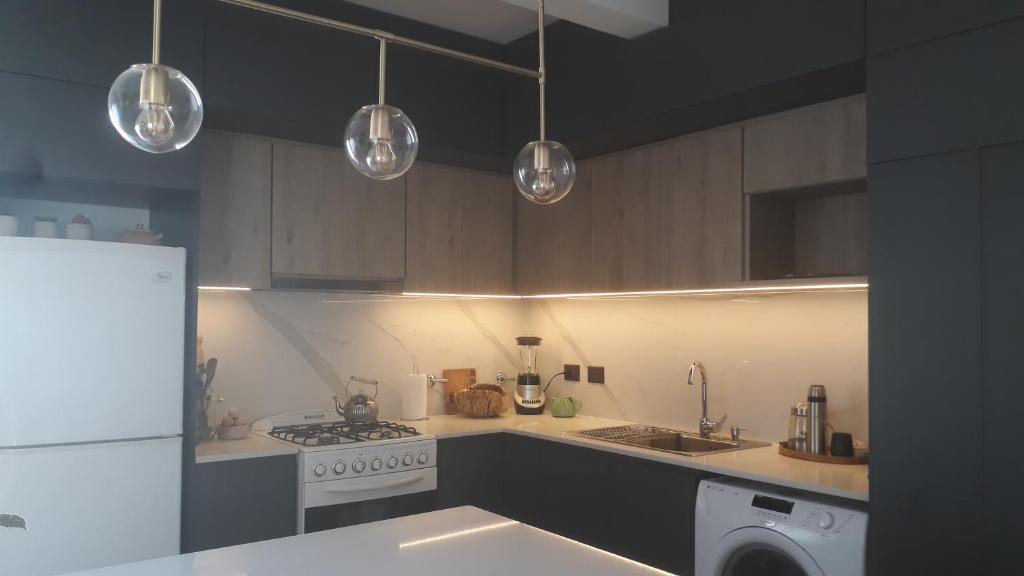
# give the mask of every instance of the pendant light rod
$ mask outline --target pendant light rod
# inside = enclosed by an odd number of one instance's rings
[[[154,0],[153,5],[153,31],[152,54],[151,62],[154,64],[160,64],[160,58],[161,24],[162,0]]]
[[[538,25],[539,53],[538,81],[539,89],[539,140],[542,141],[546,140],[546,108],[545,97],[546,79],[545,56],[545,30],[544,21],[545,17],[544,0],[538,0]]]
[[[386,76],[386,62],[387,40],[382,38],[380,39],[379,68],[378,101],[378,104],[383,105],[385,104],[385,88],[386,84],[385,80]]]
[[[224,3],[278,16],[373,38],[435,54],[528,77],[539,78],[541,74],[537,71],[494,60],[397,35],[383,30],[365,27],[289,9],[255,0],[218,0]]]

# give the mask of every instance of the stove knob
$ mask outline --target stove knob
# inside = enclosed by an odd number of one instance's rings
[[[418,454],[417,461],[421,464],[426,464],[429,458],[429,457],[426,451],[423,451]]]
[[[371,463],[371,469],[374,471],[378,471],[382,468],[383,464],[382,460],[379,458],[375,458]]]
[[[339,461],[334,464],[333,469],[335,474],[340,475],[344,474],[346,469],[346,465],[344,461]]]
[[[325,476],[327,469],[325,465],[321,463],[317,463],[313,468],[313,472],[315,476]]]
[[[357,474],[364,472],[366,465],[363,460],[359,459],[352,463],[352,469]]]
[[[397,457],[393,455],[388,458],[387,463],[386,463],[388,468],[394,468],[398,466],[399,461]]]
[[[404,466],[410,466],[413,464],[414,460],[412,454],[406,454],[403,458],[402,462]]]

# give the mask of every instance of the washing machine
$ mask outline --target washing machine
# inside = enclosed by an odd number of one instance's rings
[[[864,576],[866,536],[868,516],[866,510],[849,502],[782,488],[733,479],[711,479],[700,482],[696,509],[695,540],[695,576]]]

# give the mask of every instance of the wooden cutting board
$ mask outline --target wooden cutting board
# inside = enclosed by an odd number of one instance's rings
[[[458,369],[443,369],[443,378],[448,381],[444,384],[445,408],[445,414],[460,414],[461,412],[455,404],[454,399],[455,393],[477,383],[477,376],[475,368],[462,368]]]

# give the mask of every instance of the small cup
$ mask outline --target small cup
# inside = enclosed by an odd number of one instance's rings
[[[17,236],[18,234],[19,222],[16,216],[5,214],[0,214],[0,236]]]
[[[854,448],[852,434],[843,432],[833,432],[831,439],[830,455],[838,457],[854,457]]]
[[[58,235],[58,230],[56,218],[50,218],[36,217],[36,218],[33,224],[33,235],[38,238],[56,238]]]

